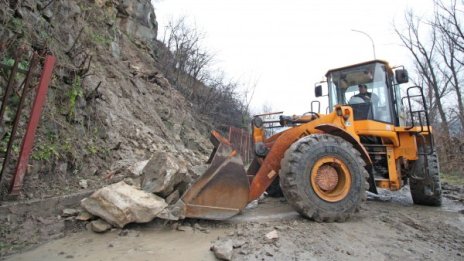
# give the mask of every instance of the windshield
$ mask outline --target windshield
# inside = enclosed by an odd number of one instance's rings
[[[337,71],[333,71],[328,74],[329,96],[330,107],[331,111],[336,104],[349,105],[353,108],[355,120],[370,119],[392,123],[389,93],[386,78],[386,69],[384,64],[380,63],[371,63],[373,64],[362,65]]]

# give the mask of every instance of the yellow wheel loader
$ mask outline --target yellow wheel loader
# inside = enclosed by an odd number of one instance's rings
[[[366,189],[377,194],[377,187],[396,191],[409,182],[413,203],[436,206],[441,205],[441,190],[438,161],[434,150],[432,134],[422,88],[418,86],[409,87],[401,92],[400,85],[408,82],[408,72],[402,67],[391,68],[386,61],[375,60],[328,71],[326,75],[329,106],[325,114],[313,111],[297,116],[280,116],[278,121],[283,131],[269,137],[265,134],[271,124],[277,121],[265,121],[262,116],[255,116],[252,121],[252,149],[255,157],[245,172],[240,154],[240,145],[232,143],[213,130],[211,140],[215,147],[209,161],[210,165],[206,172],[191,186],[176,204],[181,217],[213,219],[226,219],[239,213],[247,204],[261,196],[273,183],[279,185],[287,201],[303,216],[322,222],[343,221],[357,210],[366,197]],[[318,84],[315,88],[316,97],[322,97],[322,86]]]

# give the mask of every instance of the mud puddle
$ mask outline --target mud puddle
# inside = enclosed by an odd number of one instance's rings
[[[157,228],[143,227],[140,229],[130,229],[125,236],[120,230],[116,230],[103,234],[97,234],[87,231],[80,232],[64,238],[43,245],[31,251],[10,257],[8,260],[114,260],[129,260],[133,261],[138,260],[215,260],[214,256],[208,250],[210,246],[210,242],[219,236],[227,233],[228,229],[215,229],[208,233],[192,231],[178,231],[165,228]]]

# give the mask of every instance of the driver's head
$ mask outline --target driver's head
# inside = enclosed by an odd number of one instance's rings
[[[367,93],[367,86],[364,84],[359,84],[358,86],[359,92],[363,94],[366,93]]]

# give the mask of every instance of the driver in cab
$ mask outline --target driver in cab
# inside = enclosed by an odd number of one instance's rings
[[[355,119],[365,119],[372,118],[374,114],[376,116],[378,101],[379,101],[378,96],[373,93],[368,92],[367,85],[363,84],[358,85],[359,90],[358,94],[352,96],[349,101],[349,104],[357,107],[353,107],[355,115]]]
[[[358,97],[362,99],[365,103],[367,103],[369,102],[374,104],[378,102],[378,97],[374,94],[370,92],[368,92],[367,87],[365,84],[359,84],[358,87],[359,93],[353,96],[354,97]]]

